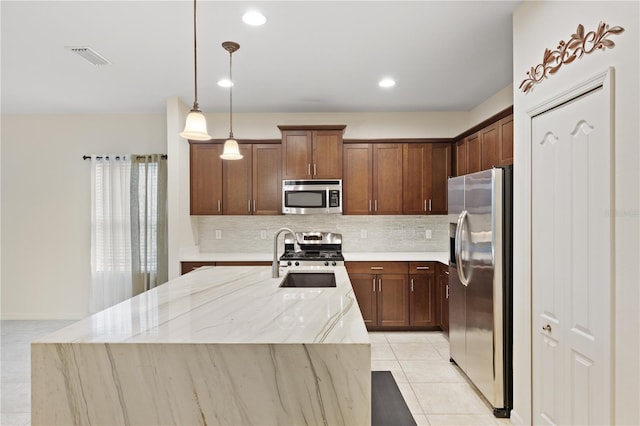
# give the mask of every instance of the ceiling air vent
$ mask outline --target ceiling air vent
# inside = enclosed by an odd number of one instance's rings
[[[110,65],[111,62],[91,48],[86,46],[80,47],[67,47],[65,48],[77,54],[90,63],[95,66]]]

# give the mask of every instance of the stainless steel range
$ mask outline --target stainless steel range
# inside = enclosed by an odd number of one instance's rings
[[[284,267],[313,266],[335,267],[333,266],[344,266],[344,258],[342,254],[342,235],[337,233],[323,232],[295,232],[295,235],[290,233],[285,234],[285,250],[283,254],[279,259],[279,266]],[[295,251],[295,241],[299,246],[299,251]]]

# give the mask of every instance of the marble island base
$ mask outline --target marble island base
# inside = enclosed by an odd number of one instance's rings
[[[58,344],[32,346],[33,378],[32,425],[353,425],[370,425],[370,351],[368,345],[316,344],[87,344],[80,345]]]
[[[367,425],[371,425],[371,349],[367,334],[345,268],[336,269],[336,288],[318,289],[278,288],[281,278],[273,279],[269,267],[215,267],[197,270],[76,323],[31,344],[32,425]]]

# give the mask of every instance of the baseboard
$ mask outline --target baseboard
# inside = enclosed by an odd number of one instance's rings
[[[89,313],[29,313],[28,314],[22,313],[7,313],[3,312],[0,316],[0,320],[79,320],[85,318]]]

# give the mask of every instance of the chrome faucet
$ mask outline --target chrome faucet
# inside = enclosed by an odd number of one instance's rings
[[[294,242],[294,248],[295,252],[299,252],[301,250],[296,238],[295,232],[289,228],[283,227],[276,232],[274,238],[273,260],[272,267],[272,278],[279,278],[279,263],[277,253],[277,244],[278,236],[283,232],[288,232],[292,234]]]

